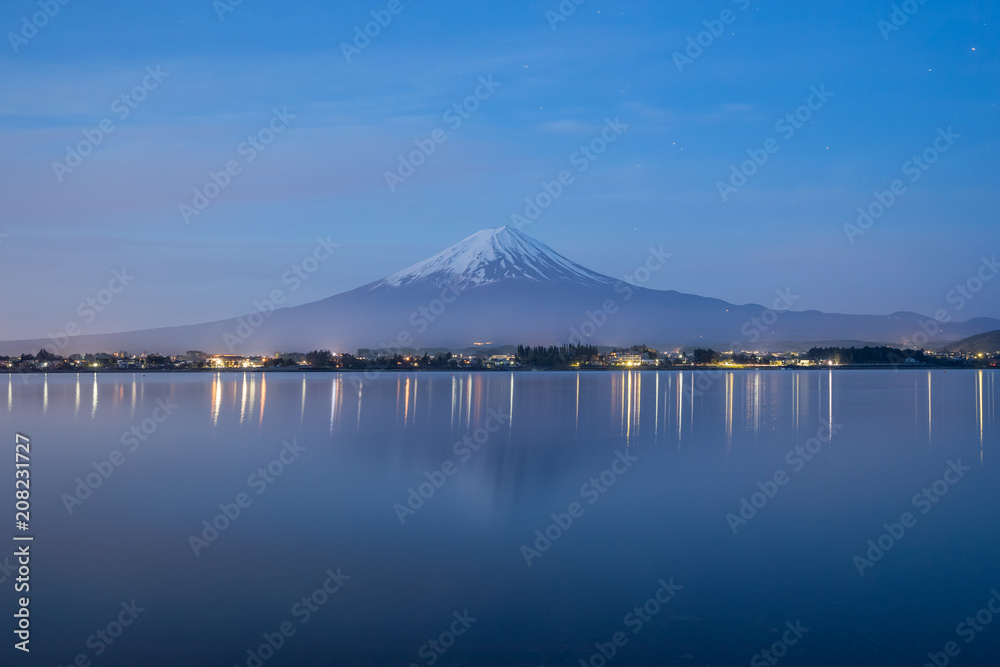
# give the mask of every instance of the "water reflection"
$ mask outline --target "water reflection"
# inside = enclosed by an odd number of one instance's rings
[[[927,377],[927,423],[928,443],[932,443],[932,372],[928,370]]]
[[[241,404],[240,411],[240,424],[243,425],[246,409],[248,392],[247,375],[244,371],[242,379]]]
[[[255,374],[251,373],[249,378],[250,382],[249,393],[249,402],[251,414],[253,412],[256,401],[256,381]],[[234,390],[235,392],[235,385]]]
[[[386,374],[383,381],[361,383],[360,376],[348,375],[356,390],[345,393],[344,374],[303,376],[214,373],[202,380],[210,387],[210,419],[215,427],[228,420],[245,426],[254,422],[260,430],[270,397],[273,412],[288,409],[294,416],[294,403],[299,403],[299,425],[308,425],[310,389],[329,383],[329,421],[323,426],[330,435],[338,428],[373,428],[376,422],[362,420],[362,409],[396,411],[395,427],[410,433],[439,424],[453,435],[464,435],[482,426],[488,409],[498,410],[507,420],[508,442],[517,442],[513,428],[518,419],[515,402],[522,413],[544,400],[554,425],[561,423],[572,438],[591,437],[596,426],[610,425],[623,447],[652,444],[715,446],[726,454],[763,434],[789,429],[798,437],[808,436],[821,422],[837,423],[835,397],[865,381],[861,373],[824,369],[816,371],[725,371],[713,376],[695,371],[626,371],[603,373],[549,373],[536,375],[521,373],[414,373]],[[994,421],[995,374],[986,369],[934,375],[934,371],[917,371],[900,378],[892,407],[885,408],[896,420],[913,418],[917,437],[931,445],[943,427],[935,423],[935,402],[955,400],[957,387],[962,386],[966,401],[972,375],[974,425],[965,423],[979,441],[981,459]],[[91,382],[91,419],[96,417],[104,384],[110,411],[127,411],[133,419],[142,409],[146,377],[93,374]],[[52,414],[59,400],[66,399],[65,408],[78,416],[83,404],[83,378],[48,374],[24,378],[26,386],[34,386],[35,405],[42,414]],[[13,411],[14,387],[8,375],[8,411]],[[937,405],[937,420],[946,419],[951,410]],[[340,423],[345,407],[353,422]]]
[[[677,435],[678,449],[680,449],[683,426],[683,412],[684,374],[682,371],[678,376],[677,405]]]
[[[834,373],[832,369],[828,371],[828,415],[827,422],[830,426],[834,423],[833,416],[833,396],[834,392],[833,387],[833,377]],[[834,439],[834,435],[831,431],[830,440]]]
[[[759,373],[754,373],[751,379],[746,385],[746,409],[745,413],[746,425],[754,434],[758,434],[760,423],[760,407],[761,377]]]
[[[725,377],[725,426],[727,454],[731,449],[732,444],[733,422],[733,411],[734,389],[735,378],[733,372],[728,372]]]
[[[472,392],[472,374],[467,375],[466,400],[466,428],[468,429],[471,425]]]
[[[331,400],[330,409],[329,432],[332,435],[336,421],[340,400],[340,388],[342,377],[339,373],[333,379],[331,385]]]
[[[357,384],[358,393],[357,394],[357,405],[356,430],[360,430],[361,417],[362,403],[362,399],[363,381],[358,381]],[[303,398],[304,400],[304,393]]]
[[[658,372],[655,376],[654,401],[655,405],[654,418],[654,443],[656,442],[659,430],[659,391],[660,375]],[[579,399],[579,387],[577,390],[577,406]]]
[[[509,384],[508,409],[508,417],[507,426],[508,434],[507,441],[509,445],[513,436],[514,412],[514,395],[515,373],[511,372],[508,379]],[[578,433],[579,417],[579,411],[577,407],[575,423],[575,434]],[[577,401],[579,401],[579,373],[577,373]]]
[[[983,389],[983,371],[979,370],[975,375],[976,389],[976,416],[978,424],[980,447],[980,462],[983,463],[984,427]]]
[[[266,373],[261,373],[261,395],[259,416],[258,423],[258,427],[261,428],[263,424],[263,418],[266,401],[267,388],[266,383]]]
[[[510,430],[513,426],[514,394],[514,389],[515,375],[512,371],[509,377],[510,388],[509,397],[509,404],[508,427]],[[578,426],[579,406],[579,373],[577,373],[577,424]]]
[[[641,408],[642,372],[629,370],[622,373],[613,379],[613,386],[617,385],[615,395],[619,416],[618,421],[620,425],[620,435],[624,437],[626,447],[631,444],[633,430],[638,431],[640,427]]]
[[[222,399],[222,386],[220,374],[217,373],[213,375],[212,384],[212,397],[211,413],[213,426],[217,426]]]
[[[454,429],[455,417],[456,410],[458,399],[458,380],[453,374],[451,377],[451,420],[450,424],[452,429]]]
[[[694,410],[695,400],[695,393],[694,389],[696,385],[695,382],[695,372],[692,370],[690,381],[692,391],[690,391],[689,431],[694,434],[695,420],[695,414]]]
[[[798,433],[800,421],[799,419],[800,403],[800,383],[801,375],[796,372],[792,377],[792,404],[793,426],[797,434]]]
[[[303,374],[301,386],[301,399],[300,420],[300,424],[303,422],[305,413],[307,386],[305,374]]]
[[[409,416],[410,392],[410,379],[408,376],[405,381],[404,392],[404,427],[408,424]]]
[[[580,390],[580,374],[576,373],[575,402],[574,433],[578,435],[579,429],[579,412]],[[510,404],[512,413],[513,407],[513,381],[511,381],[511,397]]]
[[[903,510],[899,506],[942,470],[942,461],[974,458],[975,437],[996,444],[994,371],[903,372],[807,370],[801,371],[506,373],[383,373],[361,383],[361,374],[279,372],[258,377],[245,373],[106,375],[91,379],[93,414],[104,389],[101,421],[91,422],[81,410],[83,377],[53,373],[19,378],[17,419],[35,419],[40,441],[70,441],[48,476],[66,488],[115,442],[133,411],[140,420],[168,393],[182,408],[117,478],[81,514],[53,516],[51,557],[71,553],[79,536],[130,524],[128,532],[109,533],[106,562],[89,575],[96,590],[112,590],[124,579],[145,582],[140,602],[163,610],[193,596],[216,605],[196,609],[200,625],[242,610],[265,610],[220,630],[227,646],[246,646],[241,627],[274,628],[274,610],[287,609],[284,589],[310,591],[333,558],[365,568],[378,585],[372,594],[329,606],[314,622],[317,637],[371,636],[389,621],[380,616],[389,594],[401,618],[431,616],[428,632],[440,632],[437,611],[471,600],[486,608],[498,626],[557,621],[536,633],[545,639],[591,617],[588,609],[612,609],[611,629],[620,625],[621,613],[650,594],[664,563],[702,585],[692,606],[679,596],[677,614],[704,614],[704,622],[663,615],[665,633],[674,627],[685,651],[719,636],[730,615],[711,611],[774,605],[751,614],[761,625],[732,640],[751,650],[765,643],[773,619],[805,605],[803,619],[855,604],[865,616],[836,629],[838,638],[899,610],[896,605],[865,611],[884,597],[906,607],[931,551],[956,559],[951,575],[974,572],[960,585],[977,599],[996,548],[964,561],[969,550],[997,544],[988,509],[996,473],[985,466],[945,501],[962,522],[939,521],[943,533],[915,549],[899,547],[880,565],[899,588],[875,586],[863,600],[847,555]],[[173,557],[188,533],[285,439],[296,437],[307,453],[225,539],[234,568],[221,551],[208,554],[219,567],[206,568],[204,559]],[[518,547],[579,495],[580,484],[600,473],[627,444],[638,463],[537,566],[574,576],[549,578],[540,590],[536,574],[517,561]],[[737,538],[729,534],[721,517],[781,465],[784,454],[816,433],[821,418],[845,423],[837,441]],[[402,528],[392,509],[447,459],[457,464],[456,472]],[[488,411],[519,426],[508,440],[498,431],[467,459],[459,459],[452,445],[485,425]],[[260,603],[253,576],[291,558],[302,582],[277,587]],[[76,616],[53,628],[73,641],[74,632],[108,622],[100,608],[84,625]],[[416,625],[402,650],[365,664],[402,664],[425,631]],[[65,558],[43,564],[61,580],[71,580],[79,564]],[[587,655],[595,632],[565,637]],[[522,646],[522,637],[495,635],[489,646]],[[122,543],[139,552],[125,564],[112,559]],[[534,656],[533,664],[562,664],[565,653]],[[661,637],[651,626],[648,645],[662,661]],[[818,571],[836,595],[807,585]],[[692,664],[736,664],[725,657],[715,660],[689,658]],[[448,585],[413,587],[414,575]],[[180,465],[196,456],[207,457],[203,466]],[[923,445],[925,421],[928,440],[935,435],[935,452]],[[622,653],[623,665],[649,663]],[[489,657],[474,655],[465,662],[486,665]],[[165,571],[162,577],[143,577],[153,566]],[[513,653],[493,662],[519,665]],[[8,406],[14,405],[12,377],[8,377]],[[294,403],[300,403],[300,427],[294,424]],[[604,586],[610,570],[615,572],[615,586]],[[166,552],[157,536],[167,527]],[[120,399],[131,382],[132,402]]]

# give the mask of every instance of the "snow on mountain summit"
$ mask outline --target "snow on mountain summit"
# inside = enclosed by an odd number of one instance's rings
[[[592,271],[563,257],[547,246],[511,227],[503,226],[482,230],[429,258],[391,275],[373,284],[370,288],[399,287],[420,283],[439,285],[447,281],[461,282],[468,287],[479,286],[508,279],[524,279],[539,282],[572,283],[591,285],[595,284],[608,285],[618,282],[611,278]]]

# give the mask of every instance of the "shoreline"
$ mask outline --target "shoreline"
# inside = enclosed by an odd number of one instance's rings
[[[879,365],[777,366],[745,366],[741,367],[719,366],[622,367],[595,367],[587,368],[553,367],[473,368],[408,368],[404,369],[350,368],[292,368],[288,367],[172,369],[72,369],[50,370],[6,370],[1,373],[8,375],[22,375],[121,374],[125,375],[174,373],[181,374],[298,373],[376,373],[380,374],[397,373],[525,373],[548,372],[585,372],[590,373],[615,372],[778,372],[786,370],[805,371],[882,370],[943,370],[999,370],[995,367],[966,365],[958,366],[933,366],[917,364],[897,365],[885,364]]]

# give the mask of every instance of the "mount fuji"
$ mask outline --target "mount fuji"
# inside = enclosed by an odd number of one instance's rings
[[[109,334],[75,336],[57,345],[49,339],[0,342],[0,354],[19,354],[44,348],[60,353],[118,351],[178,354],[189,350],[246,355],[319,349],[350,352],[360,347],[380,349],[465,348],[477,342],[504,344],[558,344],[567,342],[622,346],[643,343],[666,350],[689,345],[762,349],[779,342],[783,344],[849,340],[902,345],[915,338],[929,348],[1000,328],[999,319],[985,318],[939,324],[917,313],[899,312],[884,316],[827,314],[817,311],[793,311],[795,297],[787,293],[768,305],[736,305],[716,299],[637,286],[587,269],[516,229],[501,227],[482,230],[429,258],[375,282],[317,301],[293,307],[262,310],[239,317],[201,324]],[[651,247],[648,261],[663,263],[668,256]]]

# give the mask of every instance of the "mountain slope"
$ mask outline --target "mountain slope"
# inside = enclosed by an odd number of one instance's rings
[[[995,330],[972,336],[947,345],[947,349],[955,351],[963,351],[971,353],[994,353],[1000,351],[1000,330]]]

